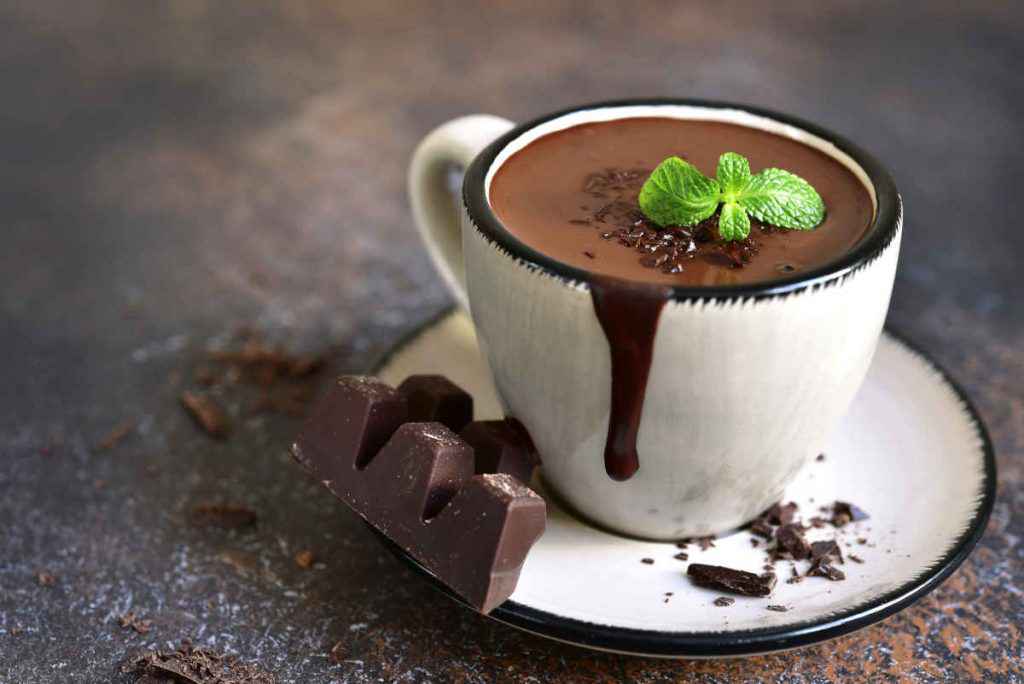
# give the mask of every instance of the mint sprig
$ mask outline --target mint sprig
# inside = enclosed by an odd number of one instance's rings
[[[711,216],[721,203],[719,234],[723,241],[739,241],[749,236],[751,216],[762,222],[786,229],[812,230],[824,220],[825,206],[820,196],[806,180],[790,172],[776,168],[767,168],[752,176],[747,158],[733,152],[728,152],[720,156],[715,179],[706,177],[694,166],[675,156],[665,159],[651,174],[640,191],[639,202],[641,210],[649,220],[660,226],[692,226]]]

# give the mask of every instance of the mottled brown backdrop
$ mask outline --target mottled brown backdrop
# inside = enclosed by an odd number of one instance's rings
[[[135,1],[6,0],[0,12],[0,682],[128,682],[116,669],[131,652],[191,639],[256,663],[285,682],[374,681],[844,681],[861,678],[1021,682],[1024,651],[1024,311],[1019,276],[1024,240],[1019,219],[1024,148],[1024,14],[1016,3],[562,3]],[[972,559],[933,595],[884,623],[828,644],[769,657],[713,662],[652,661],[592,653],[518,633],[455,606],[399,565],[347,511],[289,463],[284,453],[298,419],[250,409],[254,388],[221,388],[235,425],[231,439],[218,443],[199,432],[176,403],[205,347],[226,343],[239,325],[251,326],[296,350],[330,351],[330,373],[361,370],[405,332],[450,303],[412,231],[404,188],[405,165],[418,138],[448,117],[481,110],[519,119],[583,101],[654,94],[722,98],[787,110],[844,133],[877,153],[892,169],[906,201],[907,230],[889,323],[948,367],[976,401],[993,434],[1000,468],[999,498],[987,534]],[[189,510],[208,501],[245,504],[260,516],[255,528],[225,532],[188,523]],[[153,622],[145,636],[117,625],[128,610]],[[303,570],[292,557],[308,548],[323,565]],[[123,438],[103,449],[104,437],[123,423]]]

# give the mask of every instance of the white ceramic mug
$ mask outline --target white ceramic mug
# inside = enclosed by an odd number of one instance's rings
[[[902,223],[902,202],[888,173],[873,157],[833,133],[791,117],[745,106],[685,100],[649,100],[588,105],[548,115],[520,126],[493,116],[477,115],[451,120],[428,135],[415,152],[408,177],[415,221],[436,265],[460,305],[470,311],[504,408],[528,427],[542,457],[544,484],[585,517],[617,532],[653,539],[673,539],[724,532],[745,523],[777,500],[800,468],[823,449],[830,431],[845,412],[865,376],[884,323],[896,269]],[[709,288],[677,287],[660,317],[638,439],[640,469],[630,480],[614,481],[606,474],[603,456],[610,405],[610,352],[589,295],[589,272],[566,265],[523,244],[503,227],[488,202],[489,186],[497,169],[513,154],[543,135],[582,123],[650,116],[722,121],[770,131],[815,147],[846,165],[864,183],[876,206],[869,233],[851,250],[826,266],[761,284]],[[461,209],[454,209],[447,174],[454,165],[465,168]]]

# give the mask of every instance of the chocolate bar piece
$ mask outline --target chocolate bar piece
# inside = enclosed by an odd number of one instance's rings
[[[292,448],[292,455],[350,507],[474,607],[486,614],[509,597],[514,589],[527,552],[544,531],[545,501],[508,473],[474,474],[474,453],[469,444],[440,422],[406,422],[410,412],[407,395],[373,378],[342,377],[314,411]]]
[[[509,473],[524,483],[529,483],[540,461],[532,441],[522,425],[511,419],[501,420],[476,421],[469,424],[460,433],[460,437],[473,448],[475,457],[475,470],[476,474],[495,473]]]
[[[437,421],[443,424],[454,432],[460,432],[473,418],[473,401],[471,396],[443,375],[414,375],[409,377],[399,385],[398,392],[406,397],[409,410],[409,420],[417,422]]]
[[[688,566],[687,573],[696,584],[707,587],[731,592],[748,596],[766,596],[770,593],[776,582],[776,575],[769,573],[760,576],[750,572],[719,566],[697,563],[693,563]]]

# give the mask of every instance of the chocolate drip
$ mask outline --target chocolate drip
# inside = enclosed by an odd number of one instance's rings
[[[595,312],[608,341],[611,354],[611,372],[612,378],[609,422],[604,455],[606,471],[612,479],[622,481],[631,478],[640,467],[636,445],[649,373],[652,361],[654,341],[661,310],[671,294],[670,287],[621,280],[605,276],[592,275],[590,283],[591,296]]]

